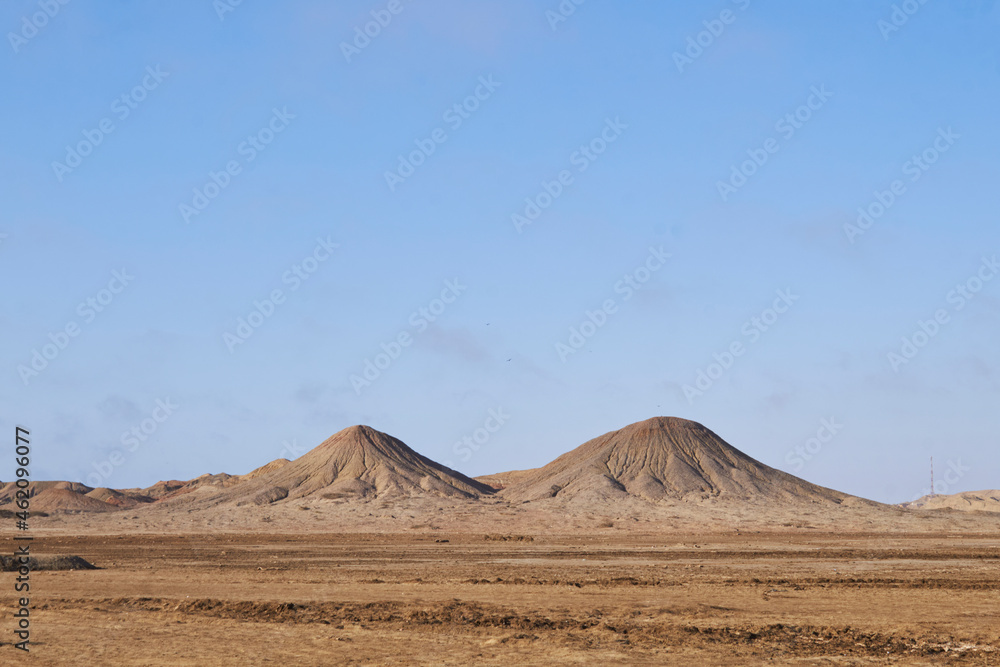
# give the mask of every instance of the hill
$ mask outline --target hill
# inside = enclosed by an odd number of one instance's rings
[[[815,485],[761,463],[728,444],[706,427],[693,421],[670,417],[658,417],[633,424],[593,439],[542,467],[526,473],[501,491],[501,496],[509,500],[522,502],[548,498],[606,500],[634,497],[655,501],[666,499],[701,500],[712,498],[755,500],[776,499],[841,503],[848,495]]]
[[[327,499],[354,498],[385,498],[419,496],[473,498],[494,493],[492,488],[445,467],[419,454],[396,438],[363,425],[342,430],[294,461],[278,465],[272,462],[273,469],[207,498],[212,504],[231,501],[240,504],[265,504],[285,499],[320,497]]]

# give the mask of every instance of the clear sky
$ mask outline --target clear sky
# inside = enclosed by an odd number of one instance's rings
[[[752,457],[817,483],[890,503],[925,494],[933,455],[941,493],[1000,487],[1000,277],[993,258],[1000,254],[1000,33],[1000,11],[992,0],[809,3],[745,0],[690,3],[513,0],[493,1],[106,2],[15,1],[3,3],[0,277],[3,286],[0,423],[13,445],[15,423],[32,430],[34,479],[68,479],[122,488],[210,472],[242,473],[280,456],[293,458],[349,424],[366,423],[469,475],[535,467],[597,435],[658,414],[694,418]],[[0,479],[13,477],[12,446],[0,464]]]

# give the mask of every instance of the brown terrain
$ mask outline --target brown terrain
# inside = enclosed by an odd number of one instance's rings
[[[550,665],[661,664],[1000,665],[1000,515],[996,491],[930,497],[902,506],[884,505],[817,486],[757,462],[697,423],[675,418],[655,418],[597,437],[541,468],[470,478],[419,455],[400,441],[363,425],[344,429],[295,461],[277,460],[246,475],[204,475],[193,480],[161,482],[146,489],[95,489],[69,481],[32,484],[31,653],[12,649],[13,573],[0,594],[2,664],[215,665],[277,664],[304,665]],[[13,522],[13,484],[0,486],[0,515]],[[1,554],[14,553],[13,531],[6,531]]]
[[[941,509],[954,509],[970,511],[1000,512],[1000,490],[984,490],[986,491],[966,492],[948,495],[935,495],[925,496],[915,501],[902,504],[907,508],[928,510]]]

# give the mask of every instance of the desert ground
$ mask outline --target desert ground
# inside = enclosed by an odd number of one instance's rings
[[[999,534],[837,534],[792,528],[777,532],[651,535],[607,528],[579,535],[492,535],[420,530],[393,534],[300,534],[227,532],[162,535],[137,534],[81,535],[55,530],[35,537],[46,553],[79,555],[101,569],[32,573],[32,648],[30,656],[14,652],[7,632],[2,647],[5,664],[208,665],[284,664],[295,665],[437,665],[670,664],[1000,665],[1000,581],[997,576]],[[0,600],[3,618],[10,619],[14,601],[9,584]]]
[[[140,489],[95,489],[73,482],[43,482],[32,486],[32,553],[40,558],[31,580],[31,652],[14,649],[15,573],[4,572],[0,600],[2,664],[59,665],[746,665],[1000,665],[1000,518],[993,491],[902,506],[881,504],[820,487],[755,461],[694,422],[657,417],[595,438],[539,469],[470,478],[419,455],[402,442],[367,427],[346,428],[295,461],[275,461],[243,476],[217,474]],[[10,484],[0,489],[0,514],[13,525]],[[0,555],[15,552],[13,529],[3,534]],[[62,569],[41,569],[54,557]]]

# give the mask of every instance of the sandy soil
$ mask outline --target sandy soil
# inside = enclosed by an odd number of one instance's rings
[[[35,553],[80,555],[101,570],[33,573],[32,653],[28,657],[12,649],[9,630],[0,634],[3,664],[210,665],[282,664],[287,665],[587,665],[612,664],[1000,665],[1000,533],[842,534],[792,528],[782,532],[652,535],[609,528],[579,535],[491,535],[423,530],[392,534],[281,534],[213,533],[80,535],[68,525],[51,524],[36,535]],[[0,614],[8,628],[14,603],[12,574],[4,574]],[[10,534],[3,539],[3,554],[14,550]]]

